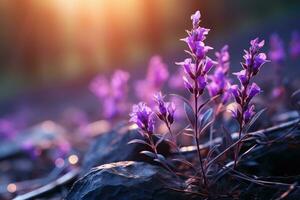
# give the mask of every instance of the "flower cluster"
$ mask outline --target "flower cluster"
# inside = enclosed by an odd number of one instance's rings
[[[202,94],[204,90],[207,85],[207,74],[215,63],[213,60],[206,56],[207,52],[213,48],[205,45],[204,41],[209,31],[210,30],[199,26],[201,14],[198,10],[196,13],[191,16],[192,24],[193,22],[193,27],[191,31],[187,31],[188,35],[186,38],[182,39],[182,41],[186,42],[190,50],[186,52],[191,55],[192,58],[188,58],[181,62],[177,64],[183,66],[185,74],[183,77],[184,84],[188,91],[198,97]]]
[[[233,96],[235,100],[238,105],[236,110],[233,113],[233,117],[237,119],[239,123],[241,128],[250,121],[252,117],[255,113],[254,109],[254,105],[250,105],[250,101],[252,100],[254,96],[258,95],[261,91],[260,87],[255,83],[250,84],[251,79],[258,73],[264,63],[268,62],[265,53],[259,53],[260,49],[264,46],[264,41],[259,41],[258,37],[250,42],[251,45],[248,51],[245,50],[244,61],[242,65],[244,69],[239,72],[233,74],[237,76],[237,77],[240,82],[240,87],[236,85],[231,86],[231,91]]]
[[[120,70],[116,70],[112,76],[110,82],[103,76],[98,76],[94,79],[92,81],[90,84],[90,90],[98,97],[100,101],[104,101],[103,102],[104,117],[111,118],[123,113],[125,111],[125,107],[126,107],[124,104],[126,100],[127,96],[128,81],[130,76],[127,72]]]
[[[285,60],[286,54],[285,56],[284,44],[282,40],[279,36],[279,35],[275,33],[271,35],[270,40],[270,49],[268,55],[269,59],[273,62],[279,65],[280,64]]]
[[[228,50],[228,45],[225,45],[220,51],[215,53],[217,60],[216,68],[215,69],[213,75],[209,76],[210,82],[208,86],[208,91],[210,96],[213,97],[217,95],[222,95],[222,100],[220,101],[224,104],[226,104],[229,99],[231,95],[229,91],[230,87],[230,81],[228,77],[228,72],[230,65],[229,61],[230,57]]]
[[[238,121],[239,125],[239,141],[241,138],[243,130],[244,132],[244,127],[248,124],[253,117],[255,113],[255,106],[251,102],[252,99],[261,92],[260,87],[254,82],[250,85],[251,79],[258,73],[264,63],[268,62],[265,53],[260,53],[260,49],[264,46],[264,41],[261,41],[257,38],[250,42],[251,45],[248,51],[245,50],[244,60],[245,60],[242,64],[243,68],[240,72],[234,73],[237,77],[240,82],[240,87],[236,85],[231,86],[231,91],[237,105],[236,109],[232,112],[234,118]],[[237,145],[234,155],[234,167],[236,167],[238,156],[241,146],[241,141]]]
[[[141,80],[137,82],[135,88],[137,97],[142,100],[147,102],[151,102],[153,95],[154,94],[161,90],[162,87],[169,77],[169,74],[167,66],[162,60],[163,59],[159,56],[153,56],[150,60],[149,62],[147,74],[145,80]]]
[[[130,122],[132,122],[136,124],[143,132],[143,134],[149,135],[153,134],[154,128],[154,113],[151,108],[147,106],[144,102],[140,102],[139,104],[133,106],[132,112],[130,114]]]
[[[156,101],[157,105],[158,108],[156,113],[159,119],[163,121],[167,125],[168,129],[172,123],[173,125],[174,120],[175,104],[172,102],[166,102],[164,101],[164,97],[161,92],[158,93],[154,95],[154,100]]]

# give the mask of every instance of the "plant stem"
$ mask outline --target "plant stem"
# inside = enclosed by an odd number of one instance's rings
[[[194,94],[195,108],[195,128],[194,126],[195,130],[195,137],[197,148],[198,155],[201,169],[202,174],[204,182],[205,187],[208,188],[207,181],[204,169],[203,164],[202,158],[199,145],[200,145],[198,135],[198,112],[197,114],[198,106],[198,98],[197,93]]]
[[[173,132],[172,132],[170,124],[167,122],[165,122],[166,125],[171,136],[171,140],[176,143],[176,137],[174,137]]]
[[[242,128],[243,128],[241,124],[240,123],[239,129],[239,133],[238,140],[239,142],[237,144],[237,146],[235,150],[234,157],[235,155],[234,160],[234,169],[236,169],[238,156],[241,146],[241,141],[239,141],[241,139],[242,132]]]
[[[242,91],[242,96],[240,105],[241,107],[241,119],[238,120],[239,124],[239,135],[238,139],[240,140],[245,123],[244,118],[244,113],[247,107],[247,105],[249,102],[248,103],[246,102],[247,94],[247,90],[250,82],[251,76],[251,72],[247,70],[246,71],[247,80],[245,84],[244,86],[243,84]],[[234,157],[234,164],[233,168],[235,169],[237,165],[237,161],[239,152],[241,147],[241,142],[239,142],[235,150]],[[253,56],[251,59],[251,63],[253,63]]]

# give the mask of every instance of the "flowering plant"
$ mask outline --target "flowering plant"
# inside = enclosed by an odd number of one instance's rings
[[[157,152],[157,145],[161,142],[166,141],[178,152],[181,157],[172,160],[183,164],[191,168],[196,172],[195,176],[188,176],[188,182],[191,186],[197,184],[202,192],[208,193],[211,187],[215,181],[212,177],[218,177],[219,171],[214,169],[216,162],[225,154],[235,147],[234,156],[234,167],[236,167],[239,153],[244,138],[249,128],[263,111],[263,110],[255,114],[255,107],[251,100],[262,91],[256,83],[252,82],[253,77],[258,74],[263,64],[267,62],[266,54],[260,52],[265,42],[258,39],[251,40],[249,50],[245,50],[244,61],[242,64],[243,68],[240,72],[235,73],[241,85],[231,85],[231,81],[228,76],[230,65],[228,47],[226,44],[219,52],[215,52],[216,58],[216,62],[206,55],[214,48],[206,45],[204,41],[210,30],[200,26],[201,18],[199,10],[191,16],[192,24],[192,29],[187,32],[187,37],[180,39],[187,44],[188,48],[185,52],[190,56],[183,61],[175,63],[183,68],[183,80],[184,86],[191,96],[191,101],[183,96],[176,95],[172,95],[182,100],[185,113],[189,123],[183,130],[178,133],[174,134],[172,128],[174,121],[175,106],[173,102],[164,101],[166,97],[160,92],[154,94],[155,109],[147,106],[145,102],[141,102],[133,106],[130,116],[130,122],[132,122],[137,126],[145,140],[140,140],[136,139],[128,143],[141,143],[151,147],[152,151],[142,151],[141,153],[148,155],[172,172],[178,175],[172,163],[168,162],[166,158]],[[205,138],[208,128],[211,127],[217,116],[220,112],[220,107],[225,107],[233,95],[236,106],[232,112],[233,118],[239,123],[239,131],[237,141],[233,143],[221,151],[217,151],[218,146],[214,145],[210,145],[209,151],[205,153],[201,150],[200,140]],[[199,164],[193,164],[182,156],[180,150],[176,136],[183,132],[194,139],[195,147]],[[157,136],[155,128],[155,114],[160,121],[165,125],[170,135],[171,141],[164,135],[155,141],[153,137]],[[205,107],[212,102],[215,103],[214,109]],[[205,101],[206,93],[207,89],[209,98]],[[213,143],[212,133],[210,137],[210,142]],[[215,65],[213,73],[209,74],[211,70]],[[231,135],[229,136],[232,141]]]
[[[252,99],[261,92],[260,87],[254,82],[250,85],[252,78],[257,75],[262,66],[267,62],[266,55],[265,53],[260,53],[260,49],[264,46],[264,40],[261,41],[257,38],[250,42],[251,45],[248,51],[245,50],[244,60],[246,60],[242,63],[243,69],[239,72],[233,74],[237,76],[241,86],[235,85],[231,85],[231,91],[237,105],[235,109],[232,112],[233,116],[237,121],[239,125],[239,134],[238,139],[240,140],[243,132],[245,133],[249,130],[249,125],[252,125],[251,120],[256,119],[263,111],[263,110],[257,113],[258,116],[254,117],[255,113],[255,106],[251,102]],[[234,167],[236,167],[238,156],[241,146],[241,142],[239,142],[236,148],[234,159]]]

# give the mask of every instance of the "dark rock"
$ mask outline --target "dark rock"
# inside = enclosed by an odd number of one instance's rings
[[[24,144],[29,143],[34,147],[38,146],[41,144],[54,144],[60,141],[66,140],[66,131],[63,127],[56,123],[51,121],[44,121],[23,131],[20,133],[14,138],[10,140],[1,140],[0,143],[0,160],[3,160],[16,156],[16,155],[24,153]]]
[[[175,177],[168,171],[161,167],[142,162],[128,161],[107,164],[94,168],[83,177],[76,182],[74,184],[66,198],[66,200],[91,200],[95,199],[108,200],[164,200],[177,199],[175,200],[192,199],[186,192],[177,191],[184,186],[184,182]]]
[[[122,161],[142,161],[151,162],[150,158],[138,152],[145,150],[151,150],[146,145],[134,143],[135,144],[128,144],[128,142],[134,139],[143,139],[137,130],[130,130],[129,131],[127,127],[123,127],[117,131],[112,131],[99,136],[95,142],[86,154],[83,161],[82,168],[82,175],[88,171],[93,167],[108,163]],[[170,154],[170,148],[168,144],[163,142],[158,146],[158,150],[162,155],[167,156]]]

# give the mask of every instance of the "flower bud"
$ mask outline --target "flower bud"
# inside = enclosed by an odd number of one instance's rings
[[[255,83],[251,83],[253,84],[248,88],[247,95],[250,100],[255,96],[259,94],[261,91],[260,87]]]
[[[247,75],[247,71],[246,70],[242,70],[239,72],[238,72],[232,74],[236,75],[242,85],[243,85],[247,84],[248,80]]]

